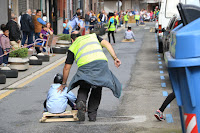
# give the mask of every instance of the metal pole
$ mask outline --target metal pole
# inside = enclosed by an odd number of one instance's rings
[[[119,11],[119,0],[118,1],[118,13]]]

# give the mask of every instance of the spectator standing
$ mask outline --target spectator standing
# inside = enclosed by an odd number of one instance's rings
[[[10,45],[9,34],[9,30],[8,29],[5,25],[1,25],[2,30],[1,28],[2,32],[3,30],[3,35],[0,36],[0,46],[3,54],[7,54],[3,56],[3,66],[8,66],[8,60],[9,54],[7,53],[11,51],[9,50],[13,47]]]
[[[31,16],[32,17],[32,21],[34,21],[34,18],[36,14],[36,10],[34,9]]]
[[[28,43],[27,43],[28,45],[33,43],[33,39],[34,25],[32,21],[31,12],[32,14],[31,9],[28,9],[26,13],[27,14],[22,15],[20,23],[21,23],[21,29],[23,33],[22,44],[23,47],[26,41],[27,37],[28,35]]]
[[[41,17],[42,13],[41,10],[37,10],[36,13],[36,15],[34,17],[34,22],[33,20],[34,24],[35,38],[35,39],[39,38],[39,35],[42,29],[42,25],[46,25],[46,23]]]
[[[86,30],[88,30],[89,26],[90,18],[89,14],[90,16],[90,12],[88,11],[85,15],[85,20]]]
[[[68,25],[68,20],[69,19],[65,18],[65,22],[63,24],[63,29],[64,27],[63,34],[69,34],[69,29],[67,23]]]
[[[46,13],[43,13],[43,19],[46,23],[47,22],[47,18]]]
[[[11,42],[10,42],[13,48],[14,47],[21,47],[21,40],[20,42],[21,38],[21,32],[19,28],[19,26],[17,22],[19,21],[17,21],[17,17],[16,15],[12,15],[11,18],[11,19],[6,25],[9,31],[9,38]]]
[[[18,23],[19,27],[21,27],[21,23],[20,23],[22,15],[23,15],[23,12],[21,12],[19,17],[18,18]]]
[[[92,17],[90,17],[90,30],[92,30],[93,29],[95,24],[96,24],[97,20],[96,16],[95,15],[93,11],[92,13]]]
[[[154,20],[153,19],[153,11],[151,9],[150,16],[150,21]]]

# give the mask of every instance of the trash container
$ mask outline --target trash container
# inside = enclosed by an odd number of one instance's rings
[[[168,68],[169,76],[171,81],[172,87],[175,93],[178,106],[179,106],[181,122],[182,124],[182,128],[183,132],[192,133],[196,133],[200,132],[200,18],[197,19],[187,24],[186,25],[182,24],[175,28],[171,33],[171,37],[170,50],[169,52],[165,52],[165,62]]]

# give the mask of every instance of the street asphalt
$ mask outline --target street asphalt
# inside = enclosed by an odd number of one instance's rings
[[[119,68],[114,67],[114,63],[106,48],[104,52],[108,58],[110,71],[111,70],[121,82],[123,88],[122,95],[119,99],[115,98],[110,90],[106,88],[103,88],[102,100],[98,111],[97,122],[89,122],[86,114],[86,119],[85,123],[73,122],[39,123],[39,119],[42,117],[43,103],[46,98],[48,90],[53,81],[54,75],[57,73],[62,73],[63,64],[48,72],[23,87],[18,89],[6,97],[0,100],[0,133],[76,133],[181,133],[181,127],[178,108],[175,99],[170,105],[170,107],[165,110],[165,114],[172,117],[160,122],[154,116],[155,111],[159,108],[166,97],[163,96],[163,91],[170,93],[172,91],[169,80],[167,70],[165,67],[163,59],[159,61],[158,56],[159,55],[161,59],[163,55],[156,52],[157,47],[156,44],[155,33],[149,33],[149,29],[155,25],[152,23],[146,23],[146,26],[140,26],[136,27],[135,24],[130,24],[137,40],[134,43],[130,42],[123,43],[121,42],[124,36],[125,28],[124,28],[115,34],[117,43],[113,47],[118,57],[121,60],[122,64]],[[76,72],[77,66],[73,64],[68,80],[68,84]],[[159,62],[161,62],[163,67],[163,74],[160,73]],[[160,76],[165,76],[165,80],[161,81]],[[161,83],[165,82],[166,87],[161,87]],[[77,95],[77,87],[72,91]]]

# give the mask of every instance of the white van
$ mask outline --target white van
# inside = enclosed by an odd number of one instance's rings
[[[189,4],[196,5],[200,5],[200,0],[161,0],[161,5],[159,14],[158,19],[158,23],[156,25],[157,31],[159,32],[157,32],[159,47],[162,47],[162,40],[163,34],[162,29],[164,28],[165,30],[170,20],[173,16],[174,15],[175,15],[179,16],[178,9],[177,10],[177,5],[178,3]],[[161,53],[162,53],[162,51],[158,51]],[[163,48],[158,48],[161,49]]]

